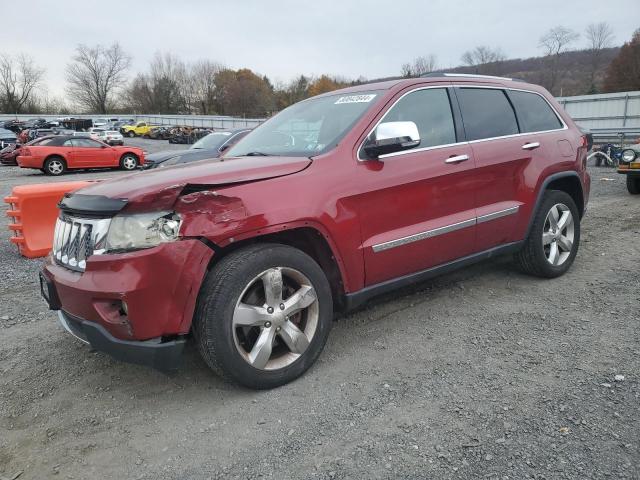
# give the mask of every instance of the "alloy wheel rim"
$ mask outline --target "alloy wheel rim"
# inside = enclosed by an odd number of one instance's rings
[[[62,166],[61,162],[57,161],[51,161],[49,164],[49,171],[53,174],[58,174],[62,172]]]
[[[234,341],[237,351],[248,364],[259,370],[277,370],[289,366],[306,352],[317,331],[319,315],[319,304],[315,290],[309,279],[300,271],[286,267],[275,267],[264,271],[251,280],[240,295],[233,313],[232,326]]]
[[[135,168],[135,160],[131,157],[125,157],[123,163],[126,169],[130,169],[128,170]]]
[[[573,216],[569,208],[565,204],[559,203],[553,206],[549,211],[545,220],[542,237],[543,249],[546,259],[552,266],[559,266],[565,263],[571,254],[575,237],[575,226]]]

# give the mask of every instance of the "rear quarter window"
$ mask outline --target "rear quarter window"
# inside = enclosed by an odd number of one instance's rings
[[[521,91],[509,91],[508,94],[517,112],[520,128],[522,132],[535,132],[559,129],[564,127],[546,100],[539,95],[534,93]]]
[[[459,88],[457,92],[467,139],[469,141],[510,135],[519,133],[514,111],[504,91],[499,89],[477,88]]]

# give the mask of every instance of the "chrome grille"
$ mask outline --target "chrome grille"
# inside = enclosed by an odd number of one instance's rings
[[[84,271],[86,267],[86,260],[92,255],[104,254],[106,239],[111,219],[96,219],[74,218],[63,215],[57,219],[54,235],[53,250],[53,256],[56,262],[72,270]]]

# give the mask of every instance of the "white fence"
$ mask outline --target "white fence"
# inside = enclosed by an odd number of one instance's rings
[[[589,129],[598,140],[614,140],[621,143],[640,137],[640,91],[566,97],[557,99],[577,124],[583,128]]]

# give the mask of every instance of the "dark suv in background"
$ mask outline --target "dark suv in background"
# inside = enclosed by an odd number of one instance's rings
[[[270,388],[291,381],[312,365],[322,351],[336,311],[349,311],[376,295],[501,254],[514,254],[517,265],[528,274],[549,278],[562,276],[574,262],[580,241],[580,223],[587,204],[590,182],[586,169],[587,139],[546,89],[506,78],[444,75],[361,85],[311,98],[291,106],[253,130],[218,159],[150,171],[98,183],[66,196],[61,202],[53,249],[41,275],[41,291],[67,330],[85,342],[120,359],[165,368],[174,368],[188,336],[193,336],[203,358],[216,371],[251,388]]]

